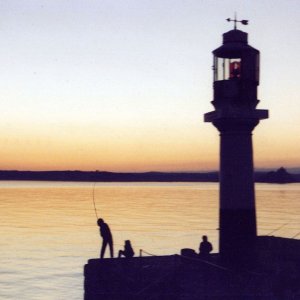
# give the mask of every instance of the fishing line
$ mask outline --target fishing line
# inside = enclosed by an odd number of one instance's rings
[[[285,223],[283,224],[277,228],[273,230],[267,234],[269,236],[277,231],[278,231],[284,227],[285,226],[289,224],[290,223]]]
[[[95,197],[95,189],[96,183],[95,181],[93,185],[92,196],[93,202],[95,214],[96,215],[96,219],[98,220],[97,209],[96,210]]]

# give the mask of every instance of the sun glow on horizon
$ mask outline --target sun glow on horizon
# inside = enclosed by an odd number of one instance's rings
[[[217,130],[210,124],[203,123],[203,114],[212,110],[212,50],[221,45],[222,34],[232,28],[225,20],[236,9],[242,17],[251,20],[249,26],[240,28],[249,33],[249,44],[261,51],[261,68],[260,85],[258,89],[260,102],[258,108],[269,109],[270,118],[261,122],[253,132],[255,167],[300,167],[300,144],[297,140],[300,122],[298,71],[295,66],[299,60],[300,44],[296,38],[300,33],[300,13],[298,1],[290,2],[288,9],[284,1],[278,1],[271,8],[268,3],[256,0],[239,2],[231,0],[224,3],[213,1],[191,1],[187,3],[175,0],[171,3],[155,0],[148,3],[141,1],[116,1],[85,2],[81,0],[35,3],[22,3],[12,0],[3,5],[1,35],[5,42],[0,50],[0,61],[2,68],[0,75],[1,118],[0,131],[0,170],[100,170],[121,172],[134,171],[193,171],[218,169],[219,151],[219,138]],[[285,19],[285,31],[282,30],[281,19]]]

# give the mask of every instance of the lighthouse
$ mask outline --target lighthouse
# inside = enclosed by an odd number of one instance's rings
[[[213,99],[212,104],[215,110],[204,114],[204,121],[212,123],[220,133],[220,181],[219,240],[220,257],[229,260],[235,260],[242,257],[246,258],[254,252],[257,233],[255,199],[252,133],[260,120],[268,118],[268,110],[256,108],[259,102],[257,98],[257,90],[259,83],[259,51],[248,44],[248,34],[236,28],[237,23],[248,24],[246,20],[239,21],[235,18],[234,20],[226,19],[234,22],[234,29],[223,34],[223,45],[213,51],[214,62],[213,67]]]

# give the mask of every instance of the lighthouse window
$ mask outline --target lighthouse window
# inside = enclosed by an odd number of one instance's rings
[[[240,60],[232,60],[234,61],[229,61],[229,79],[240,78],[241,74],[241,65]]]
[[[215,57],[214,64],[214,80],[217,81],[223,80],[238,79],[241,77],[241,59],[239,58],[223,58]]]

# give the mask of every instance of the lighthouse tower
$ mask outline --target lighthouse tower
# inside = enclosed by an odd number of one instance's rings
[[[253,168],[252,132],[260,120],[268,118],[268,110],[256,109],[258,102],[257,95],[257,88],[259,84],[259,51],[248,45],[248,34],[237,29],[236,25],[238,21],[245,25],[249,22],[245,20],[239,21],[235,19],[226,19],[234,22],[234,29],[223,34],[223,45],[213,51],[214,59],[214,81],[213,85],[214,95],[213,101],[214,111],[204,114],[204,122],[210,122],[220,131],[220,201],[219,224],[220,234],[219,238],[220,254],[222,258],[233,260],[243,257],[247,257],[253,252],[257,233],[256,224],[255,198]]]

